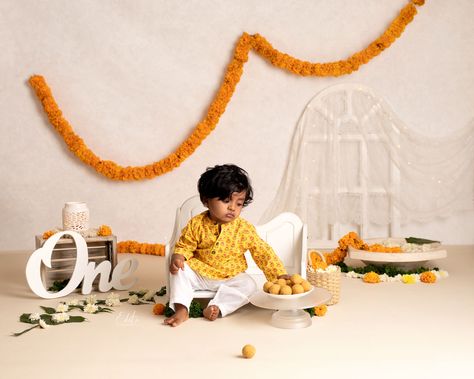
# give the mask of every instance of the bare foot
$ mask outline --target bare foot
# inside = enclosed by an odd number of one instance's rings
[[[203,310],[203,313],[204,317],[210,321],[212,321],[216,320],[219,314],[219,307],[215,305],[210,305]]]
[[[175,304],[175,314],[164,320],[164,324],[174,327],[178,326],[189,318],[188,311],[186,307],[184,305],[180,304]]]

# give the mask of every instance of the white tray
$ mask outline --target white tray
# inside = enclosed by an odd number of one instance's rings
[[[382,265],[383,264],[392,264],[398,266],[403,266],[407,267],[412,266],[419,266],[429,261],[438,259],[447,258],[447,252],[439,243],[435,243],[431,245],[431,249],[423,252],[405,252],[395,253],[369,252],[349,247],[348,254],[349,258],[354,259],[361,260],[366,264]],[[386,238],[380,238],[376,239],[368,239],[364,241],[370,245],[386,240]],[[402,243],[406,240],[402,238],[391,238],[390,240],[396,243],[398,242]]]

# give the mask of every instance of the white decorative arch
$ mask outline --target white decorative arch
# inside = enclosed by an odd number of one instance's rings
[[[380,230],[380,226],[386,227],[387,235],[397,236],[399,225],[411,221],[426,222],[438,217],[445,217],[456,211],[473,209],[474,165],[474,122],[470,122],[466,127],[442,137],[423,136],[411,130],[398,118],[385,101],[368,88],[357,84],[340,84],[321,91],[309,102],[298,122],[292,142],[287,168],[274,200],[263,216],[261,223],[284,211],[297,213],[307,225],[310,247],[315,241],[336,240],[345,233],[344,225],[357,230],[363,238],[374,236],[371,230]]]

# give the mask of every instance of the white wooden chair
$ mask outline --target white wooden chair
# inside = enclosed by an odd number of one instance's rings
[[[306,276],[307,228],[298,216],[293,213],[286,212],[280,214],[265,224],[256,227],[257,232],[261,238],[270,244],[285,266],[286,270],[290,274],[298,273],[304,277]],[[174,245],[178,240],[182,230],[193,216],[198,215],[206,209],[201,202],[199,196],[193,196],[185,201],[177,210],[173,234],[165,249],[167,284],[168,294],[170,290],[169,271],[170,259],[174,249]],[[245,271],[257,282],[257,286],[261,287],[266,280],[262,272],[257,266],[253,260],[248,250],[246,256],[249,268]],[[216,292],[208,291],[195,291],[195,298],[213,298]]]

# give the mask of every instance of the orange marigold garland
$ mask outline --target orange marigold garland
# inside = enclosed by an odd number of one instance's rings
[[[424,283],[428,283],[431,284],[436,282],[436,276],[433,272],[429,271],[426,271],[421,274],[420,275],[420,281]]]
[[[164,256],[165,252],[165,246],[162,244],[158,244],[142,243],[132,240],[127,241],[122,241],[117,244],[117,249],[118,253],[142,254],[153,255]]]
[[[405,28],[413,19],[417,12],[415,5],[420,6],[424,4],[424,0],[411,0],[400,12],[381,36],[374,41],[366,48],[354,54],[347,59],[334,62],[322,63],[313,63],[300,60],[277,50],[262,36],[258,34],[252,35],[245,33],[240,37],[234,50],[233,58],[228,66],[221,85],[204,118],[194,129],[187,139],[173,152],[163,159],[144,166],[124,167],[112,161],[103,160],[90,150],[81,137],[76,134],[70,124],[63,116],[44,78],[38,75],[30,77],[29,81],[44,109],[50,122],[61,136],[71,151],[84,163],[90,166],[99,173],[110,179],[127,181],[149,179],[165,174],[178,166],[191,155],[216,126],[221,116],[224,112],[233,94],[243,72],[243,67],[248,58],[251,48],[274,66],[301,76],[337,76],[350,74],[379,54],[393,43],[402,33]]]

